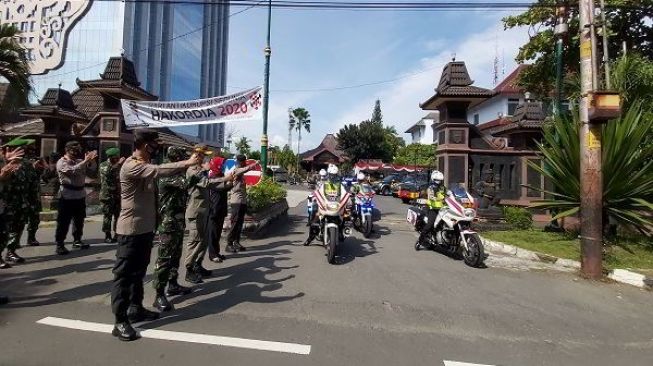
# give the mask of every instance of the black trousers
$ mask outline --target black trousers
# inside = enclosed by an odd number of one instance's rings
[[[228,236],[228,244],[239,243],[244,222],[246,211],[247,205],[243,203],[244,204],[232,204],[231,207],[232,208],[231,215],[231,227]]]
[[[142,303],[144,295],[143,280],[145,276],[150,259],[151,251],[153,243],[154,233],[147,233],[136,235],[118,235],[118,246],[116,254],[116,262],[113,269],[114,276],[111,293],[111,302],[113,314],[115,315],[116,322],[123,322],[127,321],[127,311],[130,306],[142,307]]]
[[[427,217],[427,224],[422,228],[421,232],[421,236],[428,234],[428,232],[432,230],[434,226],[436,218],[437,218],[439,211],[440,210],[429,209],[426,215]]]
[[[214,213],[216,214],[211,213],[208,218],[207,230],[208,250],[208,254],[210,259],[215,258],[220,252],[220,240],[222,235],[222,231],[227,213],[225,209],[223,212]]]
[[[77,199],[59,199],[58,208],[57,225],[55,235],[55,240],[57,244],[63,244],[66,238],[71,221],[72,221],[73,225],[72,235],[74,240],[82,240],[84,221],[86,214],[86,209],[85,198]]]

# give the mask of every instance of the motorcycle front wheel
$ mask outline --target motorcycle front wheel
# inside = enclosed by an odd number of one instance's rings
[[[328,229],[327,236],[327,259],[328,263],[333,264],[335,263],[335,256],[337,243],[338,239],[338,235],[337,228],[332,227]]]
[[[371,234],[372,230],[372,225],[373,225],[371,217],[367,217],[365,221],[363,233],[365,238],[369,238]]]
[[[467,241],[467,249],[463,249],[462,253],[465,264],[472,267],[478,268],[483,264],[485,257],[483,244],[478,234],[475,233],[466,237]]]

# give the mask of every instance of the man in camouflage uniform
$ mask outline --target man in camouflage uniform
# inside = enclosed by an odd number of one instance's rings
[[[120,213],[120,182],[119,175],[120,169],[125,159],[119,157],[120,152],[119,149],[114,147],[106,150],[107,160],[100,164],[99,171],[101,187],[100,194],[100,200],[102,205],[103,219],[102,231],[105,233],[105,243],[113,243],[117,242],[117,237],[111,235],[112,227],[114,234],[118,217]]]
[[[153,287],[156,291],[156,296],[153,306],[160,311],[171,311],[173,307],[166,297],[191,293],[190,288],[179,285],[177,281],[181,255],[182,255],[183,240],[185,228],[185,216],[188,182],[184,175],[160,178],[158,183],[159,191],[159,211],[161,223],[158,229],[160,242],[154,273]],[[186,151],[180,147],[172,146],[168,148],[167,157],[170,162],[178,162],[187,159]]]
[[[20,246],[20,240],[28,219],[31,210],[31,206],[35,192],[38,192],[38,182],[33,179],[37,174],[33,165],[26,157],[20,160],[20,167],[9,179],[6,184],[6,195],[5,197],[7,206],[5,210],[8,233],[7,253],[5,257],[5,261],[13,263],[21,263],[26,261],[15,252]],[[16,138],[5,145],[9,147],[25,147],[34,143],[34,139],[26,139]]]
[[[29,193],[28,202],[29,200],[29,210],[27,214],[27,230],[28,234],[27,243],[30,246],[39,246],[40,244],[36,238],[36,233],[39,227],[40,221],[40,212],[42,211],[41,194],[40,184],[46,166],[45,165],[44,159],[38,157],[34,143],[26,146],[25,152],[27,158],[31,162],[34,169],[31,170],[29,179],[31,188],[33,188]]]
[[[11,265],[5,262],[2,257],[2,253],[7,244],[8,237],[7,226],[7,212],[6,201],[8,182],[13,175],[20,169],[21,165],[20,159],[23,153],[22,149],[9,150],[11,149],[3,149],[0,153],[0,269],[11,268]],[[8,302],[8,298],[0,295],[0,304]]]

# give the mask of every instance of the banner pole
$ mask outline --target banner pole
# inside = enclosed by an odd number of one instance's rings
[[[269,88],[270,66],[271,49],[270,45],[271,29],[271,5],[272,1],[268,0],[268,9],[267,38],[266,47],[264,51],[265,57],[264,85],[263,96],[263,133],[261,139],[261,161],[262,173],[264,177],[267,175],[268,153],[268,138],[267,134],[268,124]]]

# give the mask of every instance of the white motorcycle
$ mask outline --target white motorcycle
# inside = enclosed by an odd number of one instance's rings
[[[415,249],[419,250],[423,247],[430,249],[440,249],[452,255],[461,255],[466,265],[474,267],[481,267],[485,259],[484,247],[479,235],[471,229],[471,224],[476,217],[475,202],[473,197],[463,188],[459,187],[448,193],[445,199],[445,206],[439,211],[432,230],[422,241],[415,244]],[[416,206],[409,208],[407,215],[407,221],[413,226],[416,231],[420,232],[427,223],[427,214],[426,200],[419,199]]]
[[[323,243],[327,251],[327,261],[334,265],[337,252],[338,242],[343,238],[351,235],[351,228],[347,227],[349,213],[346,208],[350,199],[350,194],[344,191],[340,193],[334,192],[325,193],[323,189],[319,189],[313,192],[313,197],[317,206],[318,223],[314,229],[312,226],[311,230],[320,230],[317,236]]]

